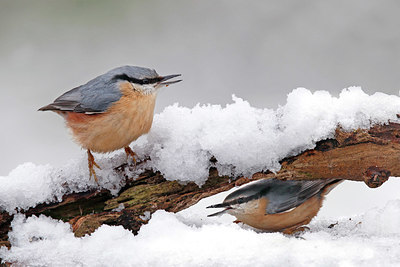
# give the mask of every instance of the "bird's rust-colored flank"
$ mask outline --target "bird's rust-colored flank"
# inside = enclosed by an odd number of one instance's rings
[[[268,231],[280,231],[284,233],[291,234],[299,230],[303,230],[301,226],[306,225],[316,216],[322,206],[325,196],[337,185],[342,181],[337,181],[337,182],[326,186],[321,191],[321,192],[310,198],[300,205],[290,210],[284,212],[272,214],[266,213],[269,199],[261,198],[250,201],[245,207],[245,209],[237,213],[234,209],[228,210],[228,213],[236,217],[238,219],[234,222],[243,222],[243,223],[258,229]]]
[[[152,124],[156,97],[156,93],[146,95],[133,90],[132,83],[125,82],[120,84],[120,89],[123,95],[120,100],[112,105],[106,113],[96,114],[86,114],[70,112],[66,113],[66,121],[67,125],[71,130],[76,141],[83,147],[92,151],[103,153],[113,151],[125,147],[142,135],[149,132]]]
[[[252,201],[253,203],[248,204],[256,206],[256,210],[251,210],[250,212],[241,214],[242,213],[234,214],[238,221],[239,221],[258,229],[270,231],[287,231],[294,230],[300,226],[308,224],[311,220],[318,212],[322,205],[323,197],[319,196],[314,196],[316,197],[311,198],[299,206],[289,211],[281,213],[275,214],[266,214],[267,200],[264,198]]]

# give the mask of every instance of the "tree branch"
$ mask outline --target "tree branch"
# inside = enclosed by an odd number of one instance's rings
[[[277,177],[276,178],[286,180],[319,179],[339,178],[348,180],[363,181],[370,187],[377,187],[384,183],[390,175],[395,176],[400,176],[400,124],[391,123],[386,125],[377,125],[368,130],[359,130],[347,132],[339,127],[336,131],[335,138],[318,142],[315,148],[295,156],[286,158],[281,161],[282,169],[275,174],[271,172],[261,173],[255,173],[251,179],[242,177],[236,180],[227,176],[219,176],[216,168],[211,168],[207,182],[200,188],[194,183],[181,184],[175,181],[166,181],[159,172],[146,171],[136,181],[128,177],[126,186],[114,197],[106,190],[70,194],[63,197],[63,201],[59,203],[42,204],[23,212],[28,216],[44,214],[70,223],[76,236],[82,236],[93,231],[103,224],[114,225],[121,225],[136,234],[142,225],[147,222],[148,217],[143,215],[147,212],[153,213],[157,210],[162,209],[172,212],[178,212],[195,204],[201,199],[230,189],[236,185],[240,185],[256,179]],[[3,212],[0,216],[0,245],[9,245],[7,236],[13,216]],[[123,165],[116,168],[123,178],[127,165]]]

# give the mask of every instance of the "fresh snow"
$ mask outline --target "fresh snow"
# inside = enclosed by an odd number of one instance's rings
[[[313,220],[309,226],[311,230],[304,233],[298,237],[286,236],[280,233],[262,233],[248,227],[231,223],[235,218],[227,214],[216,218],[206,218],[208,204],[220,202],[227,193],[223,193],[203,200],[188,209],[176,214],[160,211],[153,214],[148,224],[141,227],[137,237],[121,226],[103,225],[92,234],[79,238],[75,238],[69,224],[43,216],[26,218],[21,214],[16,215],[12,223],[13,230],[9,235],[12,247],[9,251],[4,247],[0,249],[0,258],[8,262],[17,262],[19,266],[361,266],[398,266],[400,262],[400,199],[391,201],[383,208],[371,210],[363,214],[349,218]]]
[[[376,123],[386,123],[390,120],[397,121],[396,115],[400,110],[400,97],[379,93],[369,96],[358,87],[353,87],[342,91],[339,97],[334,97],[326,91],[316,91],[315,93],[303,88],[294,89],[288,96],[286,105],[280,107],[276,110],[254,108],[247,102],[233,95],[233,103],[222,107],[218,105],[198,105],[191,109],[174,105],[167,107],[161,114],[156,115],[151,132],[136,142],[134,148],[142,156],[148,155],[152,158],[150,166],[164,174],[167,179],[185,181],[194,181],[200,185],[207,180],[211,154],[219,161],[216,166],[221,174],[234,175],[250,175],[255,172],[265,170],[277,171],[280,167],[279,160],[287,156],[294,155],[306,149],[313,148],[316,142],[322,139],[333,137],[336,128],[339,124],[346,130],[361,128],[367,128]]]
[[[386,266],[400,264],[400,199],[389,202],[384,208],[367,211],[351,218],[316,218],[310,225],[311,231],[305,233],[299,238],[285,236],[279,233],[261,233],[245,226],[232,224],[234,218],[229,215],[208,219],[206,205],[221,202],[228,192],[205,199],[196,205],[177,214],[158,211],[151,216],[146,212],[143,217],[150,222],[142,228],[137,236],[119,226],[102,226],[90,236],[75,238],[68,224],[43,216],[26,218],[17,211],[33,207],[40,203],[60,201],[65,194],[93,189],[105,188],[115,195],[124,184],[124,179],[112,169],[127,161],[123,152],[119,151],[107,155],[94,155],[102,170],[96,170],[99,177],[99,185],[89,178],[86,153],[79,159],[74,159],[58,169],[49,165],[22,164],[5,176],[0,178],[0,209],[15,214],[10,234],[11,250],[1,248],[0,257],[9,262],[18,262],[18,265],[50,266],[133,266],[198,265],[237,266],[325,265],[329,266],[374,265]],[[336,126],[341,125],[345,130],[370,127],[375,124],[383,124],[390,121],[399,122],[395,114],[400,114],[400,97],[381,93],[367,95],[358,86],[343,90],[337,98],[324,91],[312,92],[303,88],[294,89],[288,96],[287,103],[276,110],[254,108],[247,102],[233,95],[233,102],[223,107],[219,105],[198,105],[191,109],[176,104],[168,107],[160,114],[155,116],[153,126],[149,134],[140,138],[132,145],[141,160],[149,156],[150,160],[131,173],[137,175],[146,168],[160,171],[168,180],[193,181],[202,186],[208,176],[208,168],[215,165],[221,174],[228,174],[233,176],[248,175],[261,170],[279,171],[279,160],[313,147],[318,140],[333,137]],[[211,155],[217,159],[217,163],[210,162]],[[327,227],[337,222],[332,228]]]
[[[198,105],[191,109],[174,105],[168,107],[160,114],[155,115],[154,122],[150,133],[138,139],[133,145],[133,149],[141,159],[150,156],[150,161],[133,171],[131,175],[136,175],[147,168],[160,171],[167,180],[193,181],[201,185],[207,180],[209,167],[215,165],[220,173],[234,176],[247,175],[264,170],[278,171],[280,166],[279,160],[287,156],[298,154],[306,149],[313,148],[316,142],[322,139],[333,137],[336,127],[340,125],[347,130],[369,127],[374,124],[398,121],[396,114],[400,114],[400,97],[381,93],[370,95],[364,93],[360,87],[351,87],[342,91],[338,98],[325,91],[312,92],[303,88],[294,89],[288,96],[286,105],[280,107],[276,110],[254,108],[247,102],[233,95],[233,103],[223,107],[219,105]],[[100,184],[96,184],[93,179],[89,179],[86,154],[79,159],[72,160],[64,166],[57,168],[47,165],[38,165],[27,163],[20,165],[7,176],[0,177],[0,208],[12,212],[16,209],[24,209],[36,206],[37,204],[61,199],[64,194],[85,191],[92,188],[105,188],[116,194],[123,185],[123,179],[112,169],[127,161],[124,152],[118,151],[107,155],[95,154],[96,160],[103,170],[96,169]],[[218,160],[216,164],[209,161],[212,155]]]

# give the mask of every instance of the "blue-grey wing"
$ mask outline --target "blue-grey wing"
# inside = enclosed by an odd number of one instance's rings
[[[65,93],[56,99],[50,104],[40,109],[41,110],[51,110],[68,111],[80,113],[101,113],[106,111],[112,104],[120,99],[122,95],[117,83],[113,81],[104,81],[101,76],[100,76],[90,81],[86,84],[75,88]]]
[[[266,194],[269,200],[266,211],[267,214],[272,214],[284,212],[299,206],[309,199],[315,196],[321,197],[321,194],[325,187],[333,183],[337,184],[340,180],[324,179],[319,180],[299,181],[285,181],[277,180],[273,181],[272,185],[270,189]]]
[[[50,110],[69,111],[81,113],[101,113],[106,111],[112,104],[120,99],[122,95],[121,91],[119,89],[119,82],[127,78],[137,80],[152,79],[160,77],[155,70],[136,66],[122,66],[111,70],[104,74],[93,79],[84,85],[75,88],[65,93],[56,99],[53,103],[39,109],[40,110]]]
[[[280,213],[291,209],[297,207],[312,197],[318,194],[329,184],[338,182],[340,180],[327,179],[304,181],[284,181],[277,179],[263,179],[243,187],[227,196],[227,197],[224,201],[224,206],[231,204],[237,204],[242,202],[249,201],[265,197],[269,200],[266,211],[267,214],[271,214]]]

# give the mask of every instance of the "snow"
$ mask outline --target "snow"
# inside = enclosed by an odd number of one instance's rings
[[[323,217],[317,216],[309,225],[311,229],[298,238],[277,233],[263,233],[249,227],[231,223],[235,219],[227,214],[220,217],[207,218],[207,214],[212,213],[206,206],[221,202],[230,191],[205,199],[188,209],[176,214],[159,211],[151,215],[147,211],[142,218],[150,221],[140,229],[138,236],[119,226],[101,226],[93,234],[80,238],[74,237],[69,224],[42,215],[26,218],[17,211],[52,201],[60,201],[65,194],[103,188],[115,195],[124,184],[124,179],[113,169],[127,161],[124,152],[119,151],[106,155],[95,155],[97,163],[103,168],[96,171],[99,177],[99,184],[89,177],[86,154],[58,168],[48,165],[22,164],[5,176],[0,178],[0,209],[15,214],[9,235],[12,246],[10,250],[0,248],[0,258],[19,265],[48,266],[158,266],[173,265],[196,266],[284,266],[325,265],[329,266],[374,265],[386,266],[399,265],[400,259],[400,199],[389,201],[385,207],[373,209],[350,218]],[[398,120],[396,114],[400,113],[400,97],[381,93],[368,95],[357,87],[345,89],[337,98],[324,91],[312,92],[303,88],[294,89],[288,96],[287,103],[276,110],[255,108],[242,99],[233,96],[233,102],[223,107],[219,105],[198,105],[191,109],[176,104],[166,108],[161,114],[156,115],[150,133],[133,143],[133,149],[141,159],[150,156],[151,160],[131,172],[135,176],[147,167],[160,171],[168,180],[193,181],[200,185],[207,179],[209,167],[215,165],[221,174],[238,175],[248,175],[261,170],[278,170],[280,159],[313,147],[318,140],[332,137],[338,124],[347,130],[363,128]],[[217,163],[210,162],[211,155],[218,159]]]
[[[89,179],[86,154],[80,159],[72,160],[64,166],[60,168],[56,168],[49,165],[36,165],[32,163],[25,163],[19,166],[10,172],[8,176],[0,177],[0,210],[5,210],[11,213],[16,209],[26,209],[35,206],[40,203],[47,203],[53,201],[61,201],[63,195],[70,193],[86,191],[90,189],[103,188],[110,190],[111,193],[117,193],[124,184],[124,181],[114,172],[109,170],[116,164],[124,162],[122,156],[115,156],[108,159],[105,157],[97,161],[104,169],[95,171],[102,177],[99,181],[99,186],[93,179]]]
[[[197,105],[191,109],[174,104],[155,116],[153,125],[149,134],[141,137],[133,145],[133,150],[143,159],[150,156],[151,160],[132,171],[131,176],[137,175],[146,168],[160,171],[166,179],[184,182],[193,181],[202,186],[208,176],[208,171],[211,166],[216,166],[220,174],[236,176],[243,175],[247,176],[259,171],[266,170],[277,171],[280,167],[279,160],[287,156],[294,155],[306,149],[313,148],[316,142],[322,139],[333,137],[337,124],[348,130],[369,127],[374,124],[398,121],[396,114],[400,113],[400,97],[381,93],[370,95],[364,93],[360,87],[352,87],[343,90],[337,98],[326,91],[312,92],[303,88],[294,89],[287,97],[287,103],[276,110],[255,108],[242,99],[233,96],[233,102],[223,107],[219,105]],[[61,167],[57,168],[47,165],[38,165],[27,163],[20,165],[7,176],[0,177],[0,208],[12,213],[17,209],[24,209],[55,200],[60,201],[64,194],[100,188],[109,189],[114,195],[124,184],[124,179],[112,169],[127,161],[124,152],[118,151],[107,155],[95,155],[97,163],[103,168],[95,171],[99,177],[99,184],[89,177],[86,154],[79,159],[72,160]],[[217,163],[210,162],[211,155],[218,159]]]
[[[297,237],[289,236],[278,233],[268,233],[258,232],[248,227],[231,223],[235,218],[227,214],[220,217],[207,218],[205,206],[219,202],[230,192],[226,192],[215,196],[204,199],[194,206],[177,214],[159,211],[153,214],[148,224],[142,227],[137,236],[120,226],[103,225],[92,234],[79,238],[74,237],[69,224],[43,216],[26,218],[20,214],[16,215],[12,223],[12,230],[9,234],[12,247],[9,251],[4,247],[0,249],[0,258],[8,262],[16,262],[20,265],[39,266],[196,266],[362,266],[398,266],[400,259],[399,245],[400,241],[400,199],[390,201],[385,207],[371,210],[363,214],[349,218],[317,218],[310,223],[310,230]],[[330,224],[336,224],[329,229]]]
[[[396,114],[400,112],[400,97],[381,93],[370,95],[364,93],[360,87],[353,87],[342,91],[339,97],[334,97],[326,91],[316,91],[315,93],[303,88],[294,89],[288,96],[286,105],[280,107],[276,110],[254,108],[247,102],[233,95],[233,103],[222,107],[218,105],[198,105],[191,109],[174,105],[168,107],[160,114],[155,116],[153,126],[150,133],[134,143],[134,150],[143,157],[149,155],[152,159],[148,166],[163,173],[166,179],[185,181],[194,181],[200,185],[207,179],[209,166],[213,165],[209,160],[212,154],[218,161],[216,166],[221,174],[238,176],[243,175],[248,176],[257,171],[266,170],[277,171],[280,167],[279,160],[286,157],[314,147],[315,143],[319,140],[332,137],[337,126],[340,125],[346,130],[361,128],[367,128],[374,124],[397,120]]]

